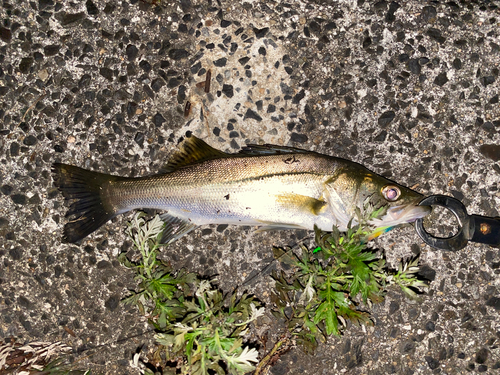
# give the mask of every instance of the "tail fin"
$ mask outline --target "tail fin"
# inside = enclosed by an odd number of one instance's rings
[[[65,217],[73,217],[64,227],[64,240],[71,243],[76,243],[88,235],[96,230],[116,215],[111,205],[102,199],[102,187],[105,183],[119,179],[120,177],[90,171],[77,167],[65,164],[55,163],[52,169],[54,182],[63,195],[68,200],[75,200],[70,206],[68,211]]]

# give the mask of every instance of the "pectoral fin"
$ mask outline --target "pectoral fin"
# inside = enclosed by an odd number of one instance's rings
[[[287,207],[294,207],[295,209],[316,215],[320,215],[326,208],[327,203],[324,200],[318,199],[303,195],[291,193],[287,193],[277,197],[277,202]]]
[[[188,220],[176,217],[171,215],[167,213],[163,213],[165,214],[160,215],[161,220],[165,222],[166,226],[162,235],[161,244],[170,244],[191,231],[198,226]]]

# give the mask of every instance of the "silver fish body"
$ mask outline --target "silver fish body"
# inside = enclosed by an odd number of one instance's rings
[[[366,198],[371,197],[391,207],[386,218],[379,219],[377,226],[382,227],[397,225],[414,220],[427,214],[429,209],[415,205],[423,196],[371,172],[359,164],[346,160],[298,149],[274,146],[250,146],[238,154],[227,154],[214,149],[194,136],[185,141],[166,168],[166,172],[156,176],[129,178],[105,175],[62,164],[54,164],[55,181],[67,199],[76,199],[67,215],[77,217],[65,225],[65,237],[70,242],[77,242],[114,216],[134,209],[153,208],[165,211],[161,218],[167,223],[164,242],[171,242],[200,225],[213,224],[259,225],[266,229],[318,228],[328,231],[336,224],[340,230],[346,230],[348,223],[355,215],[356,207],[362,208]],[[397,200],[386,199],[383,192],[388,186],[398,191]]]

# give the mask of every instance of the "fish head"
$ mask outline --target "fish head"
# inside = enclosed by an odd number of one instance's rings
[[[336,200],[333,205],[334,214],[341,207],[347,214],[342,221],[349,220],[354,217],[356,208],[363,212],[367,200],[376,207],[382,207],[386,208],[379,217],[373,218],[368,223],[376,228],[370,240],[397,226],[412,222],[427,215],[431,212],[431,207],[417,205],[422,200],[423,195],[376,174],[356,163],[345,168],[330,181],[330,199]],[[332,188],[336,192],[332,195]]]

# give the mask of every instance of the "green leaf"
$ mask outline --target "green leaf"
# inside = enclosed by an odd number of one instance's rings
[[[177,290],[176,284],[176,280],[169,274],[165,274],[160,277],[150,280],[147,287],[150,291],[154,291],[159,298],[166,299],[173,299],[174,294]]]
[[[335,310],[335,304],[330,301],[325,301],[317,308],[316,313],[314,319],[314,323],[317,324],[321,321],[324,321],[326,329],[326,333],[329,335],[334,334],[339,336],[338,325],[338,321],[337,316]]]

